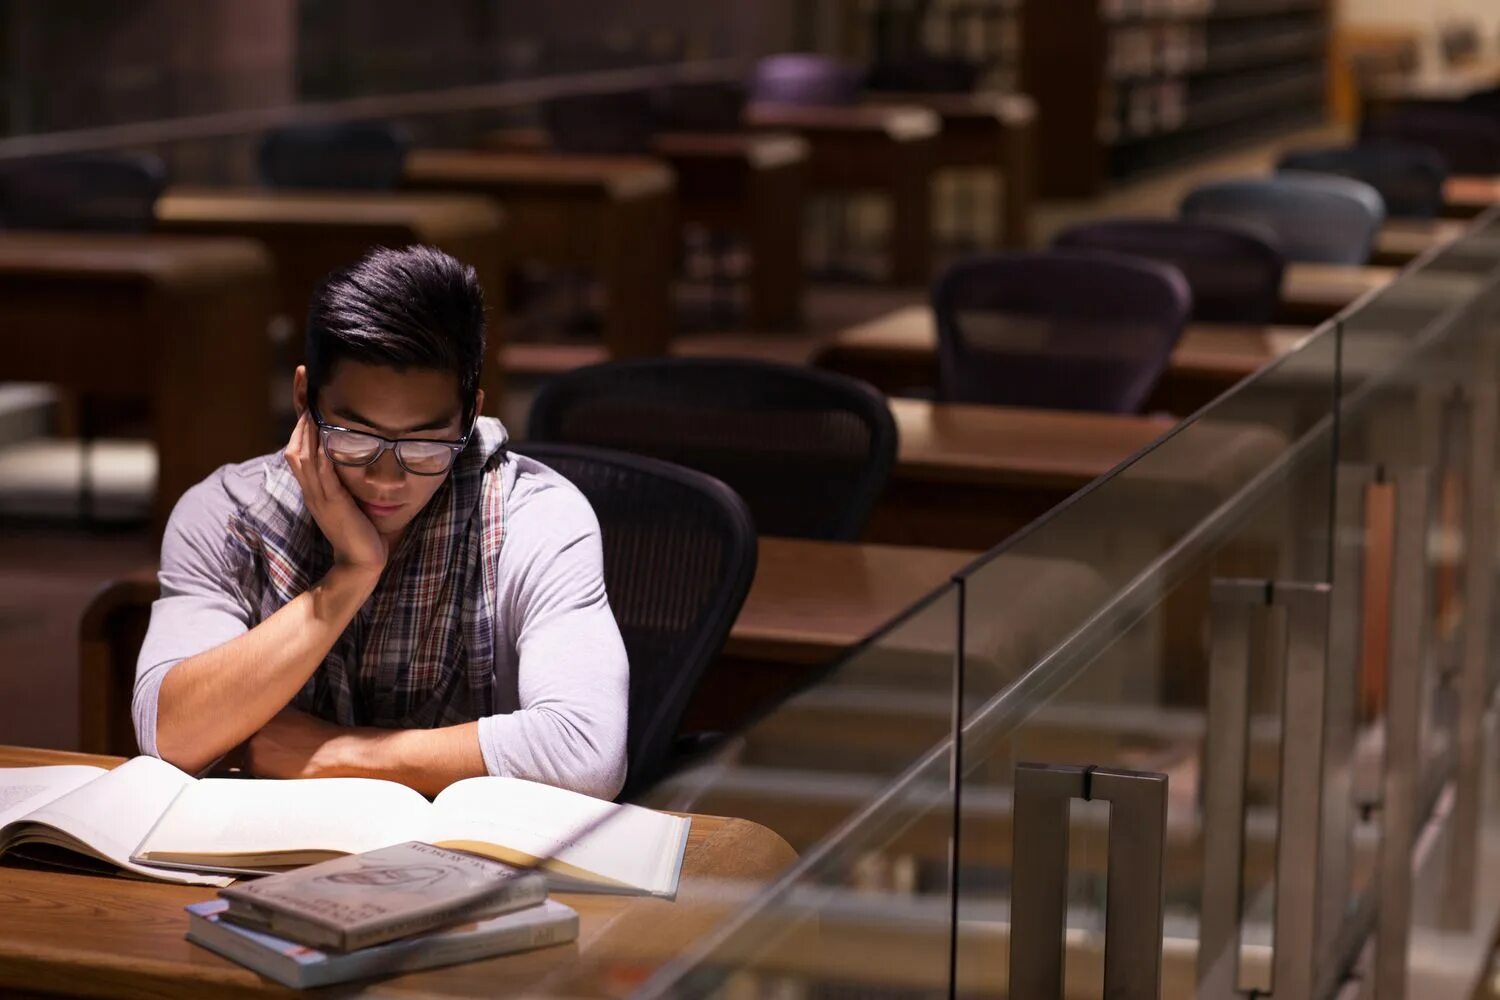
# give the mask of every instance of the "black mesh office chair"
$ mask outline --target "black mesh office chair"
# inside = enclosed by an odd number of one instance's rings
[[[155,203],[166,184],[166,171],[161,159],[153,155],[126,153],[97,153],[26,160],[0,169],[0,228],[134,233],[147,232],[153,227]]]
[[[277,188],[372,190],[394,190],[399,186],[410,141],[405,131],[385,122],[348,122],[336,124],[288,127],[270,131],[261,142],[258,161],[262,183]]]
[[[634,798],[646,790],[669,769],[678,728],[692,693],[722,647],[747,595],[756,567],[755,527],[744,501],[725,484],[699,472],[649,458],[601,449],[535,442],[519,446],[518,451],[545,464],[575,484],[589,500],[601,525],[607,591],[629,656],[630,670],[628,757],[629,773],[621,799]]]
[[[714,475],[743,496],[764,534],[849,541],[859,536],[896,457],[897,430],[885,398],[869,385],[846,376],[787,365],[740,359],[670,358],[614,362],[583,368],[557,378],[540,389],[531,408],[528,435],[531,440],[593,445],[648,455]]]
[[[1284,154],[1278,165],[1278,170],[1333,174],[1363,181],[1376,189],[1384,201],[1387,213],[1394,217],[1432,218],[1441,214],[1443,206],[1443,188],[1449,172],[1437,149],[1391,142],[1332,147],[1294,150]]]

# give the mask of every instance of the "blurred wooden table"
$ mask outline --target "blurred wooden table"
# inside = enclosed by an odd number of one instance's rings
[[[753,104],[746,109],[745,124],[754,129],[795,133],[809,142],[809,189],[816,193],[847,194],[872,191],[883,195],[891,205],[889,276],[892,283],[925,286],[930,279],[933,263],[931,215],[931,181],[941,124],[940,116],[922,107],[865,105],[817,107]]]
[[[1450,176],[1444,185],[1445,213],[1451,217],[1471,218],[1500,203],[1500,175],[1494,176]]]
[[[0,865],[0,991],[8,995],[76,995],[199,998],[291,995],[286,989],[185,939],[188,918],[182,907],[214,897],[214,889]],[[693,815],[677,900],[557,893],[556,897],[579,911],[581,929],[577,943],[382,979],[379,990],[400,995],[496,996],[523,992],[573,994],[567,985],[576,978],[598,988],[600,971],[627,969],[640,978],[688,947],[796,860],[784,839],[764,827],[739,819]],[[0,767],[79,763],[112,768],[124,759],[0,746]],[[628,992],[628,983],[617,983],[618,992]]]
[[[399,248],[415,244],[431,245],[474,267],[482,285],[489,317],[487,343],[503,344],[505,274],[503,212],[491,198],[455,195],[169,187],[155,205],[156,229],[167,233],[248,237],[264,243],[275,261],[280,313],[291,322],[291,342],[285,356],[293,365],[303,361],[303,327],[311,295],[331,271],[353,264],[374,247]],[[489,412],[498,415],[502,397],[499,365],[486,367],[484,388]]]
[[[1171,356],[1170,363],[1148,407],[1182,414],[1193,411],[1296,346],[1312,332],[1310,328],[1219,324],[1194,324],[1188,327]],[[937,337],[932,310],[925,306],[909,306],[839,332],[814,353],[813,365],[861,378],[888,393],[935,385],[937,373]]]
[[[1342,265],[1297,262],[1288,264],[1284,273],[1280,303],[1275,320],[1281,323],[1314,325],[1323,322],[1364,295],[1384,286],[1394,279],[1399,269],[1392,267]]]
[[[275,309],[274,264],[262,246],[250,240],[156,235],[77,234],[12,232],[0,234],[0,323],[6,342],[0,354],[0,379],[52,382],[84,397],[148,399],[159,464],[152,519],[159,533],[180,494],[221,465],[264,453],[274,445],[270,401],[271,356],[267,328]]]
[[[937,169],[952,167],[983,168],[994,172],[1001,182],[1002,192],[995,230],[1003,246],[1028,247],[1031,237],[1031,220],[1035,199],[1035,130],[1037,110],[1034,100],[1023,94],[1007,94],[886,92],[865,94],[865,103],[877,106],[898,105],[922,107],[939,115],[942,127],[935,140],[934,165]]]
[[[648,158],[485,152],[458,150],[417,150],[408,156],[403,184],[408,189],[489,195],[500,201],[506,213],[509,264],[533,259],[555,267],[593,269],[598,275],[606,293],[603,342],[614,358],[664,354],[675,325],[672,297],[677,239],[677,205],[672,172],[666,165]]]
[[[748,324],[757,329],[776,329],[800,324],[804,283],[802,225],[808,154],[807,142],[791,134],[723,132],[710,133],[670,132],[654,136],[651,155],[669,165],[675,174],[680,221],[742,236],[750,257]],[[480,141],[484,148],[507,152],[542,154],[550,149],[548,134],[541,128],[504,128],[487,133]]]
[[[1402,266],[1433,249],[1458,239],[1467,229],[1466,223],[1449,219],[1417,219],[1399,218],[1387,220],[1378,234],[1371,261],[1373,265]]]

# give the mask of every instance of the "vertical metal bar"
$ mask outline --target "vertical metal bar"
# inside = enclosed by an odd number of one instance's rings
[[[1041,1000],[1061,1000],[1063,987],[1069,800],[1084,796],[1086,767],[1021,763],[1015,770],[1012,869],[1009,996]]]
[[[948,997],[953,1000],[958,994],[958,946],[961,927],[960,919],[962,810],[962,789],[964,777],[963,747],[965,678],[966,579],[955,575],[953,582],[957,588],[957,602],[955,620],[955,654],[953,688],[952,755],[950,761],[950,782],[952,826],[950,832],[949,882],[950,900],[950,932],[948,966]]]
[[[1417,798],[1421,774],[1420,747],[1423,663],[1426,652],[1426,624],[1429,615],[1427,539],[1430,514],[1431,476],[1425,468],[1408,468],[1395,476],[1397,506],[1391,587],[1392,593],[1386,692],[1385,761],[1382,800],[1382,834],[1379,858],[1379,909],[1377,921],[1376,994],[1379,1000],[1403,1000],[1406,994],[1412,899],[1411,863],[1417,824]]]
[[[1101,768],[1089,774],[1088,797],[1110,801],[1107,880],[1104,995],[1112,1000],[1159,1000],[1161,993],[1161,970],[1164,923],[1164,849],[1167,814],[1167,776],[1160,774]]]
[[[1363,617],[1366,494],[1375,476],[1372,466],[1348,464],[1338,468],[1333,544],[1333,588],[1328,641],[1329,666],[1325,716],[1324,801],[1318,954],[1323,962],[1332,959],[1351,893],[1352,816],[1354,807],[1352,773]]]
[[[1273,971],[1273,993],[1288,1000],[1312,996],[1317,972],[1316,957],[1319,871],[1323,748],[1327,655],[1327,629],[1331,587],[1322,583],[1275,584],[1272,600],[1287,610],[1287,621],[1282,712],[1282,751],[1276,872]]]
[[[1483,716],[1490,699],[1490,639],[1495,573],[1494,490],[1497,420],[1495,344],[1493,336],[1482,335],[1471,391],[1466,532],[1462,671],[1458,685],[1458,721],[1456,743],[1455,806],[1453,816],[1453,848],[1449,856],[1443,922],[1450,929],[1468,928],[1472,918],[1482,795]]]
[[[1252,618],[1267,597],[1264,581],[1215,580],[1212,587],[1212,647],[1208,686],[1208,716],[1202,780],[1203,877],[1197,966],[1198,996],[1205,998],[1229,997],[1237,991],[1240,948],[1243,880],[1244,797],[1248,754],[1248,709]]]

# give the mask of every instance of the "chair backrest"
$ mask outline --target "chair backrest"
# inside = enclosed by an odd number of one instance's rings
[[[658,88],[653,95],[656,126],[660,131],[691,132],[722,132],[737,131],[743,127],[744,110],[748,97],[745,86],[741,82],[675,82]]]
[[[1490,175],[1500,173],[1500,122],[1474,109],[1412,106],[1369,118],[1363,122],[1361,140],[1384,140],[1431,148],[1442,157],[1450,173],[1468,175]]]
[[[404,130],[385,122],[349,122],[325,125],[295,126],[273,130],[263,138],[259,151],[258,164],[262,183],[274,188],[393,190],[399,186],[410,141]]]
[[[747,506],[728,486],[708,475],[646,457],[593,448],[532,442],[517,449],[571,480],[589,500],[601,525],[607,594],[628,653],[630,666],[628,755],[629,771],[622,799],[635,797],[663,775],[686,707],[703,674],[718,655],[743,604],[756,568],[756,530]]]
[[[918,55],[906,58],[878,61],[870,66],[863,81],[866,89],[874,91],[920,93],[967,93],[975,90],[981,71],[978,64],[961,58],[931,55]]]
[[[1430,218],[1440,214],[1443,206],[1443,186],[1448,174],[1443,158],[1432,148],[1392,142],[1381,142],[1339,147],[1294,150],[1284,154],[1278,165],[1278,171],[1335,175],[1359,180],[1375,188],[1383,199],[1387,213],[1392,216]]]
[[[79,628],[80,676],[79,704],[81,749],[85,752],[131,757],[139,754],[131,710],[137,659],[148,626],[152,604],[160,594],[154,568],[109,582],[96,594],[84,611]]]
[[[669,358],[613,362],[579,369],[550,381],[537,393],[530,412],[528,439],[590,445],[642,454],[696,469],[724,481],[746,500],[760,530],[765,534],[849,541],[859,536],[895,459],[897,430],[885,398],[869,385],[846,376],[795,366],[743,359]]]
[[[754,101],[772,104],[807,106],[830,105],[848,105],[856,103],[859,97],[860,73],[855,68],[832,57],[811,53],[786,53],[763,58],[756,64],[751,85],[751,96]]]
[[[154,226],[154,204],[166,185],[166,171],[161,159],[153,155],[126,153],[100,153],[30,159],[0,168],[0,228],[116,232],[147,232]]]
[[[1254,232],[1221,223],[1158,219],[1114,219],[1079,224],[1060,233],[1053,242],[1056,248],[1103,251],[1158,260],[1175,266],[1185,277],[1192,294],[1193,318],[1199,321],[1262,324],[1271,322],[1279,301],[1285,259],[1273,245]]]
[[[655,122],[652,97],[647,91],[633,90],[613,93],[576,94],[551,99],[543,103],[541,110],[542,122],[548,133],[553,147],[562,152],[586,154],[644,154],[649,151]]]
[[[1261,229],[1273,235],[1278,248],[1287,261],[1318,262],[1355,265],[1367,263],[1385,215],[1379,193],[1368,184],[1347,178],[1321,174],[1285,173],[1271,177],[1235,179],[1208,183],[1191,191],[1180,205],[1180,216],[1193,221],[1218,221]]]
[[[933,285],[933,302],[939,337],[938,395],[942,400],[1057,409],[1139,412],[1161,376],[1191,312],[1191,294],[1184,276],[1172,266],[1145,259],[1097,252],[1051,251],[975,257],[953,264]]]

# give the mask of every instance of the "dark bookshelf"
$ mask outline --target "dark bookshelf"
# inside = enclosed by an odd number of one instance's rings
[[[1041,195],[1057,197],[1091,196],[1132,175],[1169,166],[1277,131],[1322,118],[1329,38],[1328,0],[1154,0],[1146,4],[1133,0],[1024,0],[1019,13],[1019,83],[1038,103],[1038,181]]]

